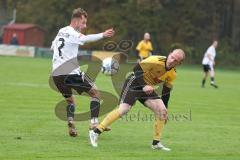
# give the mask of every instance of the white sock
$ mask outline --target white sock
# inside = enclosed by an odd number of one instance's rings
[[[90,122],[92,123],[90,124],[96,124],[97,123],[98,125],[99,122],[97,117],[93,117]]]

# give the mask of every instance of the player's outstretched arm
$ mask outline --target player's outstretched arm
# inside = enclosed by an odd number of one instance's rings
[[[95,34],[85,35],[81,35],[79,39],[79,42],[83,43],[83,44],[97,41],[102,39],[103,37],[104,39],[103,33],[98,33],[100,34]]]
[[[73,37],[72,41],[78,44],[82,45],[86,43],[94,42],[100,40],[104,38],[111,37],[114,35],[114,31],[113,29],[109,29],[105,31],[103,33],[93,34],[85,35],[81,34],[79,37],[75,38]]]
[[[104,33],[103,31],[103,37],[107,37],[105,38],[110,37],[114,36],[115,30],[114,32],[113,28],[109,28],[111,29],[107,29]]]

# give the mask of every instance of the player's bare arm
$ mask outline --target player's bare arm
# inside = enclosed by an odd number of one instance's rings
[[[104,33],[103,31],[103,37],[107,38],[108,37],[112,37],[114,35],[115,31],[114,32],[113,28],[109,28],[111,29],[107,29]]]

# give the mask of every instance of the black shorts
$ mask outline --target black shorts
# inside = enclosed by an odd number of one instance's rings
[[[53,80],[60,93],[66,98],[71,97],[73,93],[72,94],[72,89],[76,90],[78,94],[82,94],[82,92],[88,92],[94,85],[94,84],[90,78],[86,75],[82,73],[80,75],[76,74],[70,75],[65,75],[53,76]]]
[[[203,65],[203,71],[205,72],[209,72],[211,69],[209,65]]]
[[[144,104],[145,101],[149,99],[160,99],[160,98],[156,92],[153,92],[150,94],[149,95],[144,92],[143,90],[143,86],[139,85],[134,74],[131,74],[127,79],[124,84],[120,97],[120,102],[118,103],[126,103],[132,106],[136,101],[137,100]]]

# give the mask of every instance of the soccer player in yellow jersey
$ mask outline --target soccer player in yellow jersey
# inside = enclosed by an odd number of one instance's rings
[[[145,33],[144,35],[144,39],[138,43],[137,47],[136,48],[137,52],[138,50],[138,56],[140,60],[141,61],[152,55],[152,53],[153,49],[152,44],[150,40],[150,35],[149,33]]]
[[[170,149],[165,147],[161,144],[160,139],[164,125],[167,119],[167,111],[168,101],[170,97],[170,91],[173,85],[173,81],[176,77],[175,67],[181,64],[185,57],[184,51],[180,49],[175,49],[167,57],[159,56],[151,56],[136,65],[133,70],[134,71],[127,79],[124,84],[120,98],[119,107],[114,110],[108,114],[102,122],[98,125],[96,129],[89,131],[90,140],[93,147],[97,147],[97,140],[99,135],[111,124],[129,111],[136,101],[137,100],[141,102],[145,106],[154,112],[155,116],[154,128],[154,132],[152,146],[153,149],[161,149],[166,151],[170,151]],[[163,87],[161,99],[159,96],[154,90],[154,86],[163,82]]]

